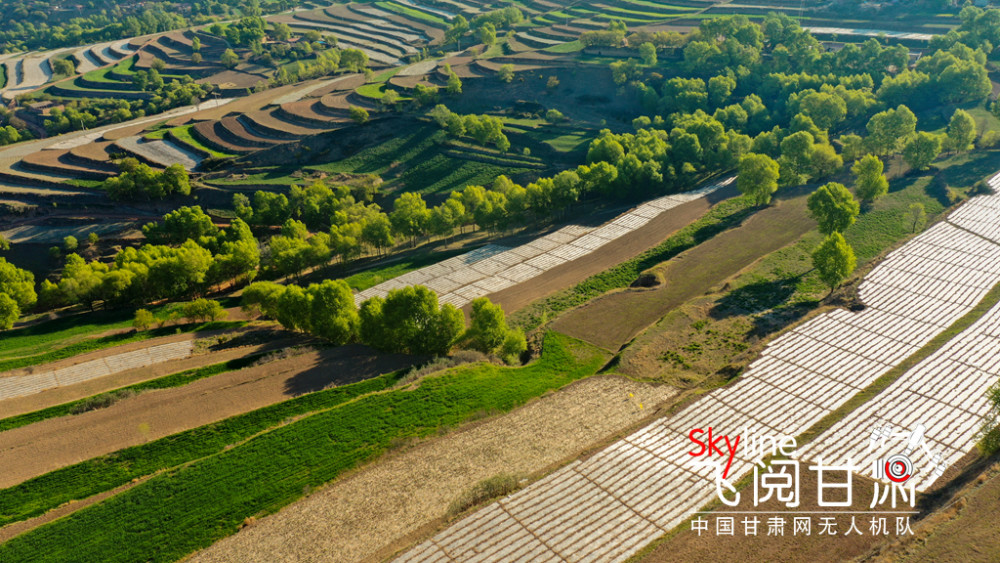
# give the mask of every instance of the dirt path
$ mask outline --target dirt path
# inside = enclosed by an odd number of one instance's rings
[[[718,202],[738,194],[736,188],[732,186],[720,189],[706,196],[665,211],[645,225],[625,235],[578,259],[559,265],[534,278],[528,283],[522,283],[489,295],[492,301],[501,305],[508,314],[518,310],[534,301],[576,284],[594,275],[632,258],[657,245],[673,233],[697,219]]]
[[[551,325],[553,329],[616,352],[637,334],[661,318],[672,309],[722,283],[763,256],[790,244],[815,227],[815,222],[807,215],[806,196],[802,195],[785,201],[756,213],[738,227],[722,233],[671,259],[661,269],[667,282],[656,289],[630,289],[605,295],[561,316]]]
[[[74,416],[51,419],[0,434],[0,487],[7,487],[58,468],[223,419],[329,386],[354,382],[411,365],[414,359],[400,355],[376,355],[364,346],[347,346],[302,355],[202,379],[181,387],[147,392],[105,408]]]
[[[244,562],[321,561],[340,562],[383,559],[440,524],[452,500],[481,480],[501,473],[532,474],[577,455],[583,450],[635,424],[676,393],[669,386],[652,386],[616,377],[591,377],[507,414],[396,453],[337,482],[193,556],[189,561],[202,563],[239,561]]]

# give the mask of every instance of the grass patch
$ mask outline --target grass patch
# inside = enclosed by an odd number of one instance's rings
[[[585,45],[578,40],[573,40],[565,43],[544,48],[543,51],[547,52],[563,54],[577,52],[584,49]]]
[[[344,279],[350,287],[358,291],[362,291],[388,280],[418,269],[467,252],[475,248],[462,248],[450,251],[431,254],[400,261],[392,264],[374,268],[350,276]]]
[[[82,188],[95,189],[101,189],[103,185],[103,181],[99,180],[72,178],[74,179],[68,179],[66,183],[73,186]]]
[[[542,359],[519,369],[487,364],[463,365],[423,380],[419,386],[369,394],[352,401],[342,400],[341,405],[260,434],[247,442],[178,469],[155,476],[129,490],[12,539],[0,546],[0,559],[15,561],[97,561],[107,563],[142,560],[173,561],[239,530],[245,518],[272,513],[302,497],[309,488],[323,485],[346,471],[380,455],[399,439],[427,437],[482,413],[505,412],[541,394],[597,372],[609,356],[582,343],[551,332],[546,336]],[[232,441],[216,440],[216,448]],[[385,384],[391,377],[377,379]],[[134,460],[143,464],[145,456]],[[299,398],[308,399],[323,392]],[[27,489],[47,491],[36,486]]]
[[[235,158],[236,155],[222,152],[214,149],[204,144],[192,135],[191,130],[194,126],[194,124],[177,127],[169,130],[172,135],[178,140],[199,150],[207,152],[212,158],[220,159],[231,158]]]
[[[567,153],[575,151],[592,140],[592,134],[588,132],[573,132],[542,141],[543,142],[559,152]]]
[[[367,83],[359,87],[355,90],[358,95],[372,99],[381,100],[385,95],[384,87],[385,87],[384,81],[379,83]]]
[[[374,3],[378,7],[388,11],[414,19],[422,21],[436,27],[447,27],[448,23],[443,18],[406,6],[389,1],[379,1]]]
[[[76,414],[107,407],[118,401],[144,391],[177,387],[205,378],[249,366],[265,354],[255,354],[250,356],[172,374],[70,402],[40,410],[0,420],[0,432],[10,430],[47,419]]]

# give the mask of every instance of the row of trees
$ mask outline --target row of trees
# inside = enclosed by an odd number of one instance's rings
[[[100,303],[106,308],[133,306],[161,299],[181,299],[202,293],[213,285],[226,282],[245,282],[255,278],[260,261],[259,246],[248,225],[240,219],[234,219],[227,229],[221,230],[205,222],[201,209],[184,207],[167,215],[162,225],[147,225],[143,230],[156,242],[120,250],[111,264],[96,260],[88,262],[74,252],[67,256],[65,266],[58,282],[42,281],[38,299],[47,307],[80,304],[93,309]]]
[[[470,327],[467,331],[463,313],[450,304],[441,305],[435,292],[423,286],[411,286],[390,291],[386,297],[373,297],[357,307],[350,287],[342,280],[327,280],[305,287],[264,282],[253,283],[243,291],[242,308],[252,314],[261,313],[280,322],[287,329],[305,332],[325,339],[337,345],[358,341],[383,351],[424,355],[444,355],[459,343],[503,358],[510,363],[515,363],[527,347],[523,332],[508,328],[502,309],[484,297],[473,301]]]
[[[161,171],[156,170],[132,157],[122,159],[118,162],[119,174],[108,178],[102,183],[102,187],[111,199],[132,201],[141,200],[158,200],[175,194],[187,196],[191,194],[191,186],[188,172],[181,164],[174,164]]]
[[[493,116],[485,115],[460,115],[451,111],[444,104],[438,104],[427,114],[443,129],[447,131],[449,135],[456,137],[470,137],[482,146],[492,145],[502,152],[506,152],[510,147],[510,143],[503,131],[503,123],[501,119]]]

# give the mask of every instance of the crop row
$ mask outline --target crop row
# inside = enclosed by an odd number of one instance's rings
[[[505,368],[486,363],[460,367],[424,380],[418,388],[376,392],[262,434],[245,443],[176,470],[159,475],[109,499],[17,537],[0,546],[0,559],[9,560],[100,562],[131,561],[172,561],[237,531],[246,517],[271,513],[301,497],[305,488],[320,486],[349,469],[382,453],[398,438],[428,436],[441,428],[456,425],[483,411],[507,411],[540,394],[596,372],[605,360],[604,354],[552,332],[546,338],[543,358],[526,368]],[[204,436],[187,447],[196,450],[208,438],[218,449],[233,442],[232,437]],[[147,464],[145,456],[129,460],[128,468]],[[393,376],[364,382],[392,383]],[[347,387],[321,393],[345,391]],[[309,399],[320,393],[299,398]]]

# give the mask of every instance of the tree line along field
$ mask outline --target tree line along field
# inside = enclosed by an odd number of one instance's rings
[[[750,225],[745,219],[791,207],[783,198],[799,189],[819,227],[766,257],[717,294],[716,316],[691,330],[706,334],[701,348],[681,349],[648,340],[681,333],[667,319],[620,356],[617,369],[628,370],[637,353],[660,353],[657,370],[680,373],[672,384],[721,384],[718,370],[748,359],[768,337],[812,310],[842,297],[835,291],[855,270],[959,200],[961,191],[983,175],[997,138],[989,97],[989,42],[976,14],[966,11],[960,37],[911,66],[908,49],[871,42],[832,53],[788,18],[770,17],[760,26],[747,18],[704,18],[697,31],[684,37],[680,53],[657,47],[658,37],[615,23],[585,29],[616,54],[626,36],[652,46],[603,61],[591,53],[506,58],[489,75],[460,77],[475,56],[416,74],[355,72],[355,82],[328,83],[326,78],[263,90],[245,98],[281,102],[193,123],[171,122],[132,132],[133,145],[203,150],[205,164],[238,156],[233,147],[245,147],[246,177],[230,170],[193,177],[198,198],[216,196],[221,215],[186,204],[143,229],[144,241],[98,259],[77,254],[105,243],[67,241],[53,252],[63,271],[39,284],[5,262],[0,270],[6,311],[53,306],[122,310],[125,318],[59,331],[59,321],[12,333],[8,369],[161,334],[143,331],[66,343],[58,339],[142,324],[134,309],[245,287],[243,304],[288,328],[337,344],[358,341],[386,351],[443,354],[468,346],[518,365],[520,353],[506,354],[510,335],[502,311],[480,305],[467,334],[463,315],[430,291],[399,288],[356,308],[354,293],[433,266],[420,258],[392,261],[408,247],[449,240],[457,246],[555,227],[591,209],[606,212],[713,181],[732,170],[744,198],[729,200],[652,250],[513,317],[525,329],[546,325],[566,311],[642,278],[653,285],[671,282],[657,267]],[[0,493],[0,502],[16,522],[153,474],[130,489],[13,538],[0,548],[15,559],[33,556],[43,544],[87,560],[105,557],[112,527],[125,530],[131,541],[118,557],[174,560],[237,530],[246,519],[275,511],[346,470],[373,459],[403,436],[425,437],[490,409],[506,410],[605,366],[608,354],[550,331],[535,362],[513,369],[482,362],[426,378],[416,387],[401,385],[398,373],[312,394],[38,477]],[[116,198],[144,200],[169,195],[168,203],[190,203],[191,173],[147,163],[152,154],[139,156],[99,185]],[[463,29],[453,6],[376,3],[386,22],[405,14],[439,30],[442,46],[489,38],[488,18]],[[592,108],[557,110],[553,98],[586,95],[572,80],[576,69],[599,67],[617,101],[606,122],[594,122]],[[533,91],[540,101],[520,116],[477,111],[463,100],[476,86]],[[134,390],[182,386],[238,368],[239,361],[144,383]],[[77,405],[62,404],[0,424],[22,427],[71,412]],[[356,263],[378,266],[350,283],[326,279]],[[583,132],[562,151],[544,152],[543,142],[564,137],[568,131]],[[722,360],[713,349],[724,347],[743,341],[749,345]],[[413,128],[387,143],[377,142],[403,122]],[[414,329],[418,310],[432,310],[423,331]],[[368,144],[350,155],[341,146],[359,137]],[[390,110],[383,99],[391,90],[402,105]],[[376,190],[363,180],[375,174],[386,181]],[[328,103],[340,120],[319,119]],[[126,520],[121,506],[143,507]],[[694,370],[692,356],[712,356]],[[372,16],[366,5],[343,8]],[[305,175],[281,164],[301,162]],[[476,163],[456,172],[451,161]],[[189,527],[171,525],[186,513]],[[302,88],[309,96],[290,100]]]

